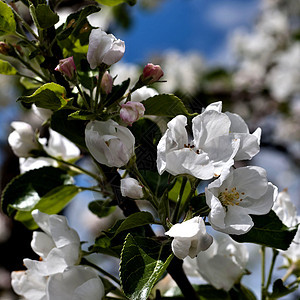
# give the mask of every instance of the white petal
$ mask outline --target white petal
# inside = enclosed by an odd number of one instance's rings
[[[51,250],[55,247],[55,245],[52,238],[48,235],[47,234],[42,232],[34,231],[33,233],[33,237],[31,242],[31,246],[34,252],[38,254],[42,259],[46,259],[46,258]]]
[[[38,274],[33,272],[27,271],[14,271],[16,272],[12,272],[11,277],[12,279],[11,284],[13,289],[17,294],[22,296],[27,300],[46,300],[46,281],[47,281],[46,277],[39,276]]]
[[[95,271],[92,268],[83,266],[75,266],[71,267],[64,272],[59,274],[52,275],[49,279],[47,290],[48,300],[55,300],[60,299],[69,300],[82,299],[97,300],[101,299],[104,295],[104,287],[102,282]],[[82,298],[83,294],[86,297]]]

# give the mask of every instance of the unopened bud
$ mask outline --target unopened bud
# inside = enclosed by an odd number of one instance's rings
[[[7,44],[6,43],[1,41],[0,44],[0,54],[5,55],[9,55],[9,53],[11,49],[11,47]]]
[[[55,69],[57,71],[58,71],[64,75],[69,79],[71,80],[73,79],[75,75],[76,67],[74,61],[73,56],[67,58],[60,60],[59,59],[59,63]]]
[[[113,79],[109,72],[107,71],[106,71],[103,76],[101,82],[101,89],[105,94],[109,94],[112,90],[113,83]]]
[[[143,70],[143,74],[141,76],[141,80],[146,84],[151,84],[158,81],[164,74],[160,66],[158,65],[153,65],[152,63],[148,63],[144,68]]]
[[[120,112],[120,118],[127,124],[131,126],[131,125],[142,117],[143,117],[145,109],[144,105],[142,103],[129,101],[128,103],[122,104]]]

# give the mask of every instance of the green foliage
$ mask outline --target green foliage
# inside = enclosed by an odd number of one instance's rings
[[[105,106],[108,107],[112,105],[123,96],[128,88],[130,83],[130,79],[128,78],[127,80],[123,81],[121,85],[117,85],[113,86],[111,93],[109,94],[108,95],[105,102]]]
[[[8,62],[0,59],[0,74],[7,75],[13,75],[17,74],[17,70]]]
[[[33,229],[38,228],[31,217],[31,213],[34,209],[38,209],[45,213],[52,214],[60,212],[65,206],[81,189],[76,186],[72,185],[73,179],[67,172],[57,168],[51,167],[45,167],[29,171],[16,177],[7,185],[2,194],[2,210],[9,215],[16,213],[15,219],[24,223],[28,228]]]
[[[68,119],[73,120],[71,119],[78,120],[91,120],[96,119],[96,114],[92,113],[88,111],[83,110],[79,110],[72,113],[68,116]]]
[[[130,234],[127,236],[122,250],[120,266],[120,277],[123,291],[128,298],[139,300],[147,299],[154,285],[163,274],[173,257],[172,253],[168,258],[164,257],[163,249],[164,245],[149,238],[142,238],[134,237]]]
[[[38,28],[45,29],[49,28],[55,25],[59,20],[59,16],[51,10],[49,6],[45,4],[39,4],[35,9],[35,14],[37,23],[36,25]]]
[[[60,212],[81,190],[80,188],[74,185],[63,185],[55,188],[50,191],[40,199],[34,207],[29,211],[18,210],[15,216],[15,220],[22,222],[25,226],[32,230],[37,229],[38,227],[31,215],[31,210],[38,209],[43,212],[49,214],[55,214]]]
[[[277,249],[287,250],[295,235],[297,231],[297,227],[289,228],[284,225],[277,216],[274,211],[271,210],[267,215],[252,215],[251,217],[254,223],[254,225],[251,230],[247,233],[242,235],[231,235],[232,238],[238,242],[249,242],[258,244]]]
[[[71,34],[75,36],[75,37],[79,37],[82,33],[86,31],[86,27],[88,23],[87,18],[89,15],[100,11],[100,8],[96,6],[90,5],[91,6],[87,6],[80,10],[76,12],[69,15],[65,23],[61,29],[60,27],[60,30],[57,36],[58,40],[64,40],[68,38]],[[90,30],[89,29],[88,32],[88,36],[90,32]]]
[[[113,237],[114,237],[120,233],[120,232],[129,230],[130,229],[146,225],[155,223],[155,222],[151,213],[147,212],[138,212],[129,216],[124,220],[123,221],[115,232]]]
[[[14,34],[16,31],[16,23],[15,21],[13,12],[11,8],[6,4],[2,1],[0,1],[0,36],[6,35],[9,34]]]
[[[26,103],[33,103],[38,107],[54,110],[58,110],[62,108],[67,105],[69,100],[71,99],[65,99],[66,93],[66,91],[64,87],[58,84],[51,82],[53,83],[47,83],[42,86],[35,91],[31,96],[23,96],[19,97],[17,101],[22,101]]]
[[[88,207],[90,211],[99,217],[99,218],[108,216],[110,214],[116,209],[116,206],[111,204],[111,201],[96,200],[89,203]]]
[[[163,94],[161,95],[157,95],[147,99],[148,100],[142,101],[142,102],[145,107],[145,115],[155,115],[160,116],[173,117],[172,118],[178,115],[192,116],[190,115],[183,103],[179,98],[174,95],[168,94]]]
[[[297,290],[298,286],[295,286],[291,288],[286,287],[281,279],[277,279],[274,283],[273,285],[273,289],[271,294],[269,295],[270,299],[276,299],[287,295]]]
[[[65,110],[60,110],[53,113],[51,119],[50,124],[52,129],[58,132],[63,135],[77,145],[86,148],[85,141],[85,128],[86,122],[82,120],[69,120],[68,118],[71,113],[73,113],[74,112],[69,110],[63,109]]]
[[[98,3],[109,6],[114,6],[118,5],[122,3],[126,3],[130,5],[131,5],[131,6],[136,4],[137,0],[96,0]]]
[[[135,141],[136,151],[135,149],[136,157],[136,161],[137,165],[140,170],[151,170],[157,172],[156,160],[157,158],[157,145],[162,135],[158,125],[154,122],[146,118],[139,120],[132,125],[131,130],[135,137]]]

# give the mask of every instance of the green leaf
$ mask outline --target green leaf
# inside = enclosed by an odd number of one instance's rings
[[[15,220],[22,222],[25,226],[32,230],[33,230],[39,227],[35,222],[31,215],[31,210],[38,209],[43,212],[49,214],[55,214],[60,212],[81,190],[80,188],[74,185],[63,185],[57,187],[53,189],[44,196],[40,198],[40,199],[37,203],[30,211],[26,211],[18,210],[15,216]]]
[[[0,59],[0,74],[9,75],[13,75],[17,74],[17,70],[8,62]]]
[[[109,6],[114,6],[118,5],[122,3],[127,3],[132,6],[136,4],[136,0],[96,0],[98,3]]]
[[[157,158],[157,145],[162,135],[160,130],[157,124],[151,120],[147,119],[148,118],[143,118],[134,123],[130,129],[135,137],[135,143],[136,151],[135,149],[136,158],[136,162],[139,169],[146,170],[151,170],[157,173],[157,166],[156,162]]]
[[[20,79],[20,83],[25,87],[25,89],[29,90],[32,89],[36,89],[40,87],[41,85],[41,84],[35,81],[25,77],[21,77]]]
[[[188,112],[182,101],[177,97],[175,95],[169,94],[160,94],[162,95],[157,95],[149,98],[144,101],[140,102],[145,106],[145,115],[152,115],[161,116],[174,117],[178,115],[192,116]]]
[[[14,17],[13,11],[12,10],[8,5],[1,1],[0,2],[0,36],[2,36],[8,34],[14,34],[16,31],[16,23]]]
[[[195,289],[200,298],[200,300],[231,300],[231,298],[227,292],[226,291],[217,289],[210,285],[200,285],[195,288]]]
[[[39,28],[46,29],[51,27],[56,24],[59,20],[59,16],[51,10],[49,6],[45,4],[39,4],[35,9],[36,19],[38,24],[36,24]]]
[[[241,284],[235,284],[233,288],[229,291],[229,295],[231,296],[231,299],[238,300],[256,300],[256,298],[253,292],[246,287]]]
[[[111,93],[109,94],[108,95],[106,99],[105,106],[108,107],[112,105],[124,95],[129,86],[130,81],[129,77],[127,80],[123,81],[121,85],[119,85],[113,86]]]
[[[249,242],[258,244],[277,249],[287,250],[295,235],[297,231],[297,227],[288,228],[282,223],[274,211],[271,210],[267,215],[251,215],[254,225],[251,230],[247,233],[242,235],[231,235],[232,238],[238,242]]]
[[[44,196],[55,188],[64,185],[72,184],[73,180],[71,176],[68,175],[66,171],[57,168],[51,167],[42,167],[44,168],[35,169],[27,172],[16,177],[7,185],[2,194],[2,208],[4,212],[10,215],[17,210],[30,212],[34,209],[42,197]]]
[[[83,110],[80,110],[76,111],[72,113],[68,116],[69,121],[70,120],[74,119],[75,120],[92,120],[96,118],[96,116],[95,114],[88,111]]]
[[[68,120],[68,117],[72,111],[64,109],[65,110],[59,110],[53,113],[51,117],[51,128],[56,131],[63,135],[77,145],[86,148],[85,141],[85,130],[86,122],[82,120]]]
[[[114,237],[120,233],[120,232],[128,230],[134,228],[146,225],[155,223],[155,222],[151,213],[147,212],[138,212],[129,216],[123,221],[114,234]]]
[[[63,27],[61,32],[57,35],[58,40],[64,40],[72,34],[76,36],[82,34],[87,23],[87,16],[90,16],[89,15],[100,11],[100,7],[89,5],[91,6],[87,6],[80,10],[74,13],[69,15]]]
[[[180,191],[182,184],[183,179],[182,177],[178,177],[176,180],[176,182],[173,188],[169,191],[168,198],[174,201],[175,202],[177,202]],[[189,181],[190,180],[187,180],[182,197],[182,203],[184,203],[189,195],[191,190],[191,185]]]
[[[116,206],[111,205],[111,202],[109,201],[97,200],[95,201],[90,202],[88,206],[89,210],[100,218],[105,217],[109,215],[116,210]]]
[[[269,295],[270,299],[276,299],[282,297],[291,293],[297,290],[298,286],[296,286],[292,288],[288,288],[285,286],[284,285],[282,280],[280,279],[278,279],[274,282],[273,286],[273,290],[271,295]]]
[[[149,238],[135,238],[129,233],[126,238],[121,254],[120,271],[120,278],[123,291],[127,297],[133,300],[146,300],[148,297],[154,285],[163,274],[166,269],[173,258],[173,254],[166,258],[163,258],[163,245]]]
[[[148,184],[150,188],[158,198],[162,196],[165,190],[169,185],[169,174],[166,172],[165,172],[161,175],[158,174],[157,171],[147,170],[140,170],[140,172],[141,174]]]
[[[58,84],[54,83],[46,83],[35,91],[31,96],[23,96],[19,97],[17,101],[22,101],[26,103],[34,103],[38,107],[55,110],[58,110],[67,105],[67,104],[69,100],[65,98],[66,92],[65,88],[62,86]]]

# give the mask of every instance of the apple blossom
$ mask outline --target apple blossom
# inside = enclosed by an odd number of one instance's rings
[[[128,163],[130,159],[134,154],[134,147],[135,139],[133,135],[128,128],[120,125],[111,119],[106,121],[90,121],[87,125],[85,131],[85,139],[86,145],[92,156],[100,163],[106,165],[110,167],[121,167]]]
[[[121,188],[121,193],[123,197],[128,197],[134,199],[139,199],[143,198],[144,195],[143,188],[136,179],[132,178],[123,178],[125,179],[121,179],[120,190]]]
[[[105,33],[101,28],[93,29],[90,34],[89,41],[89,45],[87,55],[87,59],[90,65],[91,69],[94,69],[102,64],[105,64],[109,66],[119,61],[123,57],[125,50],[125,44],[121,39],[116,39],[114,35]]]
[[[173,225],[169,231],[164,233],[169,236],[174,238],[171,245],[174,255],[180,259],[183,259],[188,256],[192,258],[196,257],[200,251],[204,251],[209,248],[213,241],[213,238],[208,234],[206,232],[205,224],[203,220],[199,215],[187,221]]]
[[[144,68],[143,70],[143,74],[141,76],[141,81],[146,84],[151,84],[158,81],[164,74],[160,66],[158,65],[153,65],[152,63],[148,63]]]
[[[84,266],[78,265],[80,266],[73,266],[69,267],[62,273],[58,273],[50,276],[47,287],[47,299],[50,300],[64,299],[65,300],[78,300],[82,299],[95,300],[102,299],[105,293],[104,286],[96,271],[90,267]]]
[[[158,95],[158,93],[155,89],[144,86],[134,91],[131,95],[131,96],[130,100],[134,102],[140,102],[145,100],[156,95]]]
[[[47,281],[47,277],[41,275],[34,271],[27,270],[25,271],[13,271],[11,274],[11,284],[14,291],[17,294],[24,297],[24,299],[29,300],[47,300],[46,291]]]
[[[229,234],[235,234],[239,235],[248,232],[254,225],[252,220],[249,214],[254,215],[262,215],[266,214],[270,211],[277,196],[277,188],[271,183],[267,181],[266,171],[261,167],[250,166],[223,172],[220,177],[208,185],[209,186],[205,189],[206,201],[211,210],[208,217],[209,222],[214,229]]]
[[[228,134],[232,137],[240,140],[239,148],[233,160],[249,160],[258,153],[260,149],[260,145],[261,129],[257,128],[254,133],[250,134],[248,127],[244,120],[237,114],[232,113],[228,112],[224,112],[228,117],[230,121],[230,125]],[[222,103],[221,101],[215,102],[207,106],[204,111],[214,110],[221,113],[222,109]]]
[[[41,146],[37,140],[35,133],[30,125],[24,122],[23,122],[16,121],[11,123],[11,125],[15,130],[9,135],[8,140],[9,144],[11,147],[15,155],[19,157],[27,157],[31,156],[30,152],[33,150],[36,150],[41,148]]]
[[[37,261],[29,259],[24,259],[24,265],[30,270],[34,270],[41,275],[46,276],[60,272],[67,268],[66,267],[74,265],[80,261],[80,240],[76,231],[68,226],[66,218],[64,216],[54,215],[48,215],[37,210],[33,210],[32,215],[35,221],[44,232],[34,231],[31,246],[34,252],[38,254],[42,259],[42,261]]]
[[[187,124],[187,119],[184,115],[179,115],[174,118],[167,124],[168,128],[158,144],[157,149],[157,166],[159,175],[166,171],[173,175],[184,174],[189,174],[201,179],[209,179],[214,176],[218,176],[223,168],[229,168],[234,162],[233,158],[238,150],[239,146],[239,140],[229,136],[230,120],[226,115],[213,110],[205,111],[193,119],[192,123],[193,140],[189,138],[186,128]]]
[[[272,209],[277,215],[282,222],[284,224],[288,227],[296,226],[297,222],[297,210],[293,203],[291,201],[290,196],[287,190],[285,189],[279,193]]]
[[[111,93],[113,85],[113,79],[109,72],[107,70],[103,75],[101,82],[101,90],[106,94],[107,94]]]
[[[142,117],[143,117],[145,110],[145,108],[143,104],[139,102],[135,102],[129,101],[121,105],[120,116],[121,120],[127,124],[131,126],[131,125]]]
[[[197,270],[202,278],[217,289],[222,289],[228,292],[236,282],[237,283],[245,272],[246,265],[249,258],[249,254],[246,246],[233,241],[227,234],[219,240],[215,239],[210,247],[206,250],[199,253],[195,259],[188,261],[197,265]]]
[[[77,146],[62,135],[58,133],[50,128],[49,131],[49,139],[47,145],[45,139],[38,139],[41,144],[43,144],[43,148],[46,153],[50,155],[59,159],[63,159],[65,161],[73,161],[78,159],[80,155],[80,151]],[[42,157],[36,158],[30,157],[26,158],[20,157],[19,161],[20,165],[20,172],[23,173],[33,169],[40,168],[44,166],[53,166],[57,168],[58,164],[56,160],[48,157]]]
[[[76,70],[76,66],[74,62],[73,56],[67,58],[59,60],[59,63],[55,69],[57,71],[58,71],[64,75],[70,80],[71,80],[74,78]]]

